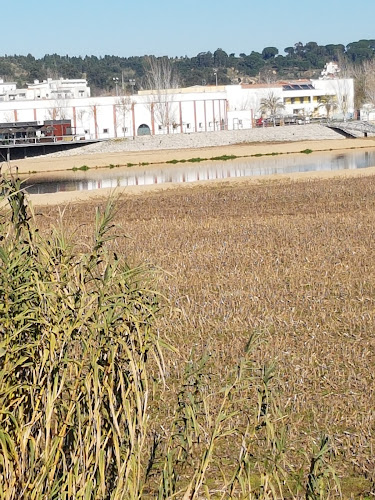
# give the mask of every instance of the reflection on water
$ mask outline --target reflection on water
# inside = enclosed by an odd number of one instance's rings
[[[69,179],[54,177],[52,181],[40,176],[29,177],[25,185],[28,192],[32,194],[52,193],[63,191],[74,191],[131,186],[142,186],[155,184],[176,183],[188,183],[198,181],[206,181],[220,179],[295,173],[319,171],[330,171],[365,168],[375,166],[375,152],[366,152],[339,153],[314,153],[306,156],[287,155],[257,158],[239,159],[221,162],[186,163],[141,169],[137,168],[125,168],[90,170],[86,172],[72,172]]]

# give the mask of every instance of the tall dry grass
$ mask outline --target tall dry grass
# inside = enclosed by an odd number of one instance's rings
[[[62,227],[55,227],[47,238],[41,237],[28,213],[18,179],[6,178],[2,180],[3,195],[9,201],[10,211],[4,209],[1,215],[0,341],[0,498],[8,499],[117,498],[141,498],[144,484],[144,457],[148,452],[148,404],[150,377],[147,368],[147,358],[153,356],[162,374],[163,362],[157,336],[151,327],[153,317],[158,308],[156,294],[146,289],[144,271],[140,268],[130,268],[114,254],[106,249],[113,220],[113,211],[110,203],[96,216],[90,245],[85,252],[76,252],[73,242]]]
[[[373,459],[374,343],[373,337],[374,273],[373,268],[374,178],[355,179],[191,189],[126,198],[117,202],[116,215],[101,208],[102,213],[112,214],[106,227],[116,224],[117,237],[99,247],[100,259],[94,258],[97,238],[91,235],[97,207],[93,204],[77,204],[66,207],[63,219],[65,228],[56,241],[51,227],[60,221],[60,213],[51,207],[37,210],[38,246],[49,249],[66,248],[60,241],[67,231],[73,233],[74,246],[51,261],[44,257],[42,268],[47,274],[51,297],[59,290],[46,324],[60,325],[63,310],[85,322],[88,307],[80,307],[78,316],[72,313],[76,306],[68,281],[78,285],[88,279],[91,286],[85,285],[88,302],[109,293],[111,306],[96,311],[91,347],[94,357],[109,349],[108,337],[102,339],[103,317],[116,303],[115,328],[124,328],[122,301],[128,290],[103,280],[110,255],[116,263],[126,259],[128,272],[144,263],[163,270],[155,275],[155,283],[170,303],[163,302],[163,312],[140,322],[141,339],[150,338],[150,351],[156,355],[143,357],[142,373],[148,382],[134,385],[133,399],[122,392],[114,412],[107,409],[101,434],[104,455],[116,456],[105,436],[116,431],[116,418],[126,427],[136,418],[136,445],[124,444],[120,457],[127,465],[128,476],[123,476],[117,464],[112,475],[95,465],[95,411],[102,412],[101,401],[110,399],[105,390],[94,393],[85,418],[72,434],[78,437],[68,452],[91,458],[73,469],[59,451],[57,468],[88,489],[67,490],[69,481],[52,482],[44,475],[44,488],[54,485],[52,498],[79,498],[91,494],[93,498],[330,498],[339,494],[335,479],[341,478],[343,498],[362,498],[374,491]],[[160,305],[142,284],[147,277],[138,275],[132,289],[146,310],[155,313]],[[76,354],[77,337],[68,336],[64,344],[65,330],[58,327],[62,345],[70,344]],[[129,354],[124,364],[112,363],[117,377],[129,369]],[[161,361],[160,338],[175,349],[171,351],[164,349],[165,364]],[[91,364],[87,362],[79,380],[90,379]],[[16,300],[26,310],[37,306],[23,298]],[[45,457],[40,451],[38,472],[47,469]],[[45,436],[46,421],[41,419],[36,435]],[[70,368],[64,381],[77,378],[77,369]],[[7,498],[17,485],[10,486],[1,493]],[[20,427],[7,423],[16,437]],[[33,436],[42,451],[45,441]],[[6,232],[10,245],[16,235]],[[84,384],[83,399],[91,393]],[[71,358],[77,365],[82,352]],[[61,420],[54,418],[48,432]],[[6,479],[8,474],[1,464],[0,471]],[[58,442],[66,443],[59,430]],[[13,468],[18,461],[8,457]],[[33,362],[45,359],[34,355]],[[80,434],[88,425],[89,433]]]
[[[39,233],[28,210],[19,180],[10,176],[2,179],[3,196],[10,206],[1,213],[0,288],[2,308],[0,318],[0,498],[61,499],[109,498],[113,499],[160,498],[180,498],[193,500],[204,493],[207,498],[277,498],[297,494],[301,486],[287,471],[284,457],[285,437],[282,413],[272,395],[273,366],[265,365],[259,370],[249,356],[256,336],[252,335],[243,356],[218,388],[211,384],[208,357],[188,360],[177,394],[165,388],[162,343],[152,322],[159,307],[156,294],[144,287],[145,276],[140,267],[129,267],[117,253],[108,249],[115,212],[110,201],[101,211],[96,210],[92,241],[81,252],[68,235],[62,216],[48,235]],[[322,476],[317,465],[308,474],[306,493],[311,498],[319,498],[321,492],[330,491],[332,474]],[[238,452],[226,457],[226,446],[229,440],[238,441]],[[165,416],[165,397],[170,397],[170,419]],[[221,460],[227,460],[226,467],[217,468]],[[173,353],[177,349],[163,344]],[[221,474],[211,475],[216,468]]]
[[[285,182],[265,182],[260,185],[242,185],[196,188],[126,198],[120,205],[117,222],[127,238],[117,240],[114,248],[135,263],[147,261],[165,270],[160,276],[159,286],[171,301],[172,311],[158,319],[157,326],[170,343],[178,347],[180,353],[167,361],[168,382],[173,392],[178,392],[178,385],[183,376],[185,362],[191,355],[210,354],[211,384],[218,386],[242,355],[249,336],[255,332],[259,337],[259,342],[253,351],[254,358],[260,365],[273,359],[276,363],[276,384],[280,404],[287,416],[288,438],[294,449],[293,462],[297,468],[306,461],[303,453],[312,451],[311,439],[318,445],[321,431],[332,434],[337,468],[348,498],[374,490],[374,310],[374,274],[375,179],[371,175],[362,178]],[[66,214],[68,223],[77,228],[83,242],[86,238],[88,222],[95,205],[77,205],[69,207]],[[55,218],[54,209],[45,208],[42,225]]]

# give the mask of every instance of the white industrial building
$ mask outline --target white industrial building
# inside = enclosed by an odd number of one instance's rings
[[[15,83],[5,83],[0,80],[0,123],[3,128],[7,123],[28,122],[36,122],[42,124],[47,121],[70,120],[73,135],[88,139],[106,139],[150,134],[154,135],[241,129],[248,129],[255,126],[260,117],[268,114],[261,106],[263,100],[274,96],[282,106],[277,113],[283,116],[297,116],[307,121],[310,117],[323,117],[330,113],[330,117],[351,118],[354,112],[354,88],[352,79],[335,79],[328,79],[287,81],[266,85],[255,84],[251,85],[205,86],[156,91],[141,91],[134,95],[124,95],[105,97],[90,97],[90,90],[85,79],[70,80],[66,79],[38,81],[28,85],[26,89],[17,89]],[[331,99],[330,109],[325,104]]]

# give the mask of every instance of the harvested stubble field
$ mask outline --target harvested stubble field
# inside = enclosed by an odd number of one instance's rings
[[[274,386],[287,430],[291,460],[289,467],[296,470],[304,461],[322,432],[331,436],[334,452],[333,464],[342,482],[343,498],[363,498],[375,491],[375,340],[374,331],[375,275],[375,176],[346,179],[267,182],[257,185],[245,183],[144,194],[120,199],[117,205],[117,234],[128,236],[115,241],[115,249],[133,263],[146,262],[157,268],[157,286],[169,301],[157,325],[161,336],[178,349],[178,354],[165,353],[167,367],[166,394],[162,395],[159,406],[164,416],[155,426],[168,422],[169,404],[182,378],[186,360],[209,354],[207,369],[211,387],[217,389],[243,355],[250,336],[255,333],[259,339],[252,355],[258,364],[276,361],[276,376]],[[96,203],[71,204],[65,209],[64,220],[68,228],[75,231],[75,239],[83,244],[89,241]],[[37,221],[43,232],[58,219],[58,208],[39,207]],[[221,449],[222,457],[230,454],[232,443]]]

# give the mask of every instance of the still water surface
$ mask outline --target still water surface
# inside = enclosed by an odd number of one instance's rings
[[[72,172],[60,178],[57,173],[49,177],[39,175],[29,176],[24,186],[29,193],[34,194],[53,193],[63,191],[75,191],[132,186],[140,186],[170,183],[186,183],[221,179],[246,177],[319,171],[334,171],[366,168],[375,166],[375,151],[354,151],[349,153],[340,154],[334,153],[314,153],[306,155],[281,155],[257,158],[245,158],[226,161],[214,161],[195,163],[179,163],[175,165],[163,165],[143,168],[139,167],[90,170],[85,172],[80,171]]]

